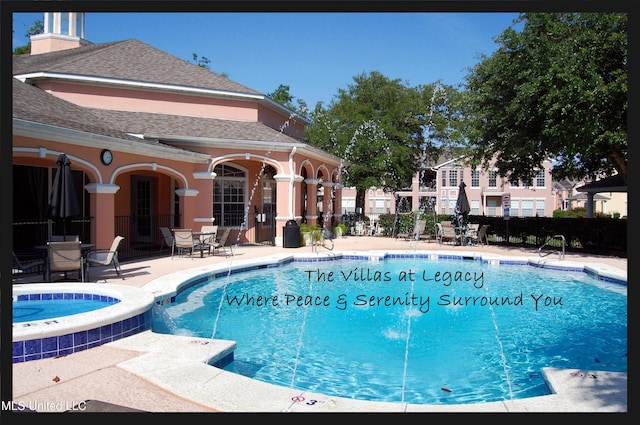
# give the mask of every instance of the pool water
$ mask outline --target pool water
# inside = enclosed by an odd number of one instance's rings
[[[541,372],[543,367],[588,369],[627,372],[627,305],[626,286],[600,282],[584,273],[542,269],[523,265],[489,265],[474,261],[410,259],[379,260],[346,260],[318,263],[291,263],[284,266],[233,274],[192,287],[178,294],[174,303],[164,306],[172,321],[173,333],[237,341],[234,361],[225,369],[269,383],[353,399],[420,404],[464,404],[515,399],[550,394]]]
[[[13,323],[19,323],[56,318],[93,311],[99,309],[112,305],[118,302],[117,300],[91,299],[50,299],[44,300],[19,300],[13,302]]]

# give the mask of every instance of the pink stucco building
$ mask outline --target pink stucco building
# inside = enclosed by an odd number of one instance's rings
[[[328,225],[341,210],[340,159],[303,141],[306,120],[261,93],[134,39],[95,45],[84,39],[84,13],[57,12],[44,14],[44,33],[31,37],[31,54],[13,56],[13,116],[14,244],[43,244],[55,229],[28,231],[29,223],[44,223],[50,187],[59,153],[68,155],[81,191],[84,213],[80,219],[89,228],[83,238],[101,248],[108,248],[116,233],[125,236],[122,249],[160,242],[159,226],[191,228],[195,230],[206,224],[233,228],[232,238],[237,243],[252,242],[282,245],[284,225],[289,220],[316,222],[321,212]]]

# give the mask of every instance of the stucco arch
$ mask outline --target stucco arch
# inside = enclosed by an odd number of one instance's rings
[[[139,162],[124,165],[116,168],[111,174],[109,178],[109,183],[113,185],[118,175],[126,173],[130,173],[136,170],[154,171],[155,172],[161,171],[165,174],[175,179],[181,188],[189,189],[189,180],[184,174],[172,167],[150,162]]]
[[[56,161],[60,154],[65,153],[71,162],[72,166],[72,169],[82,171],[86,174],[90,182],[100,183],[104,183],[102,175],[97,167],[93,163],[75,155],[60,151],[50,149],[43,147],[38,148],[34,147],[24,147],[14,146],[13,151],[14,163],[19,162],[15,159],[27,159],[25,165],[41,165],[39,164],[29,164],[29,160],[35,158],[44,159],[46,163],[40,164],[43,166],[50,166],[55,168],[57,166]]]
[[[239,159],[244,160],[249,160],[257,162],[263,162],[272,166],[277,170],[277,174],[282,174],[286,173],[283,166],[279,161],[274,159],[267,156],[251,153],[231,153],[225,155],[219,156],[211,159],[208,169],[209,172],[213,172],[215,166],[221,163],[228,162],[232,162]]]
[[[300,164],[298,174],[304,177],[304,178],[308,178],[315,175],[315,168],[309,159],[304,159]],[[306,177],[303,171],[306,170]]]
[[[321,164],[318,168],[316,174],[316,178],[321,179],[325,182],[330,182],[331,180],[331,174],[325,164]]]

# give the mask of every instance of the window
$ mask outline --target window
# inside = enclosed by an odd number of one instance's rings
[[[542,169],[538,171],[538,173],[536,177],[536,187],[544,187],[546,186],[545,177],[545,171],[546,170]]]
[[[497,216],[498,204],[498,202],[494,199],[488,199],[487,202],[487,215],[493,217]]]
[[[449,173],[449,185],[452,186],[458,186],[458,171],[456,170],[450,170]]]
[[[449,198],[448,201],[449,209],[449,213],[452,214],[454,213],[456,205],[457,199],[458,198]]]
[[[76,13],[75,18],[75,35],[80,38],[84,38],[84,13]]]
[[[44,25],[44,29],[45,33],[53,33],[54,31],[54,14],[51,12],[47,12],[49,13],[45,13],[44,20],[45,20]]]
[[[472,170],[471,175],[471,186],[474,187],[479,187],[480,185],[480,170],[475,169],[477,170]]]
[[[441,186],[443,187],[447,186],[446,174],[446,170],[443,170],[441,174]]]
[[[343,198],[342,201],[342,206],[345,213],[354,213],[355,211],[355,198]]]
[[[517,217],[519,216],[520,202],[518,199],[511,199],[510,204],[510,210],[509,212],[511,217]]]
[[[490,170],[489,173],[489,182],[488,186],[493,188],[497,187],[497,172],[494,170]]]
[[[470,214],[473,215],[480,215],[480,204],[479,200],[472,200],[470,203],[471,209]]]
[[[522,205],[522,217],[533,217],[534,215],[533,203],[533,199],[524,199],[521,201]]]
[[[244,222],[244,217],[246,198],[245,194],[246,190],[246,172],[228,164],[223,164],[215,167],[214,171],[217,175],[214,181],[213,206],[213,214],[216,224],[222,227],[237,226],[241,226]]]
[[[66,12],[64,13],[60,13],[60,20],[61,18],[60,27],[60,34],[67,35],[71,34],[70,33],[70,23],[69,14],[70,13]]]
[[[544,217],[545,215],[545,199],[536,199],[536,215],[539,217]]]

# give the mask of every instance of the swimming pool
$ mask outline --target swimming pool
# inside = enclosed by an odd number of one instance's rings
[[[165,308],[173,318],[178,332],[210,338],[215,327],[215,338],[230,339],[238,342],[233,361],[226,369],[275,384],[365,400],[401,401],[418,404],[470,403],[521,398],[549,393],[540,371],[542,367],[576,368],[626,371],[626,283],[560,262],[529,262],[430,255],[407,255],[393,268],[385,270],[395,259],[393,255],[354,256],[348,264],[325,257],[326,263],[299,258],[283,267],[237,270],[228,278],[220,271],[210,283],[204,283],[202,277],[185,283]],[[536,272],[542,274],[533,288],[524,287],[523,276]],[[270,287],[264,287],[268,273],[276,277]],[[200,324],[196,330],[182,323],[186,319]],[[228,296],[216,321],[221,295]],[[457,342],[468,341],[471,336],[478,339],[458,347]],[[345,284],[355,284],[354,293],[345,289]],[[461,273],[463,265],[471,267],[469,274]],[[288,278],[303,275],[302,283]],[[373,341],[362,340],[367,335],[377,336]],[[404,273],[404,281],[393,280]],[[490,305],[497,296],[502,301]],[[347,293],[343,304],[339,296]],[[558,269],[572,271],[558,274]],[[577,307],[586,307],[576,314]],[[325,317],[330,310],[334,316]],[[340,330],[345,323],[351,326]]]
[[[70,354],[104,344],[151,328],[152,316],[151,310],[154,304],[154,297],[146,291],[137,288],[113,284],[108,285],[91,283],[65,282],[61,283],[45,283],[13,284],[12,302],[27,308],[22,310],[22,317],[12,323],[12,343],[13,363],[22,362]],[[76,311],[73,300],[91,300],[92,306],[83,305],[84,309],[95,307],[96,303],[102,307],[88,311]],[[60,305],[61,311],[55,312],[48,308],[65,298],[69,299],[67,305]],[[35,306],[40,302],[44,303],[36,310],[44,316],[38,316],[30,305]],[[23,301],[29,298],[33,301]]]

